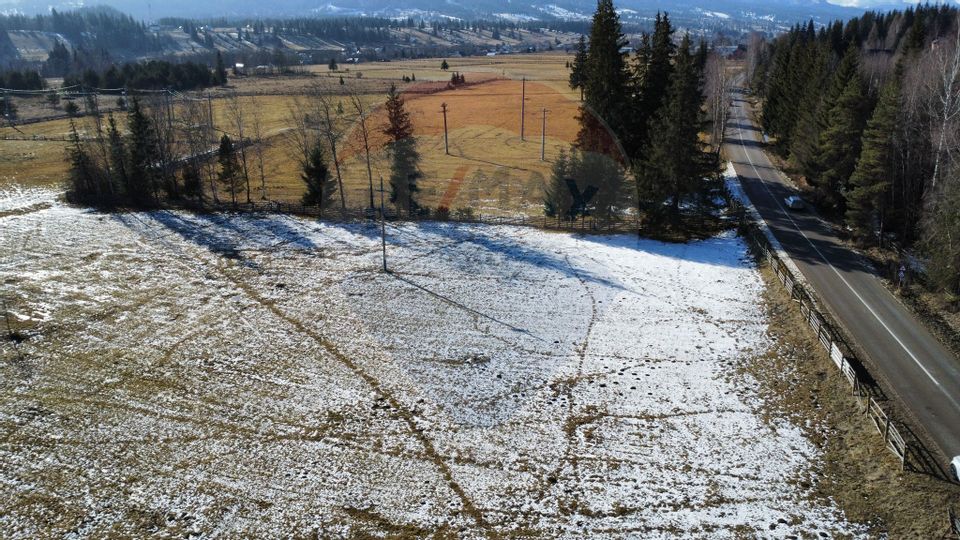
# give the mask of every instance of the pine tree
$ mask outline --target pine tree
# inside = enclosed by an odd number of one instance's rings
[[[183,193],[186,197],[193,197],[197,199],[197,202],[202,204],[203,200],[203,190],[201,173],[199,163],[191,159],[185,166],[182,173]]]
[[[864,110],[865,92],[864,84],[860,75],[852,77],[830,113],[830,122],[820,137],[819,167],[822,172],[817,182],[818,196],[830,209],[843,212],[844,203],[843,194],[856,165],[856,161],[860,153],[860,140],[864,127],[866,110]]]
[[[584,201],[587,206],[583,210],[605,222],[610,222],[619,219],[625,199],[626,176],[623,167],[614,159],[609,156],[592,152],[574,152],[571,156],[570,165],[571,175],[575,180],[581,194],[590,197],[590,201]]]
[[[218,50],[216,55],[216,59],[215,76],[217,84],[224,86],[227,84],[227,74],[221,52]]]
[[[385,107],[387,112],[387,123],[382,132],[388,136],[387,149],[391,159],[390,187],[391,185],[390,201],[400,210],[412,216],[419,207],[415,199],[416,194],[419,190],[417,183],[421,175],[419,168],[420,155],[416,147],[416,140],[413,134],[413,126],[408,113],[405,109],[404,101],[397,90],[395,85],[391,85]]]
[[[112,174],[114,183],[119,186],[125,197],[131,197],[131,191],[130,180],[128,174],[127,153],[122,136],[119,131],[115,119],[112,114],[108,118],[108,137],[110,169]]]
[[[797,123],[791,131],[790,157],[802,175],[809,179],[815,179],[819,174],[817,158],[819,153],[819,139],[825,116],[835,103],[835,98],[825,100],[823,88],[827,75],[826,65],[828,52],[825,46],[817,46],[802,52],[806,57],[805,82],[801,100],[798,107]]]
[[[626,130],[623,139],[624,149],[630,159],[636,161],[647,141],[646,135],[651,111],[645,100],[645,92],[652,55],[652,48],[649,34],[643,33],[631,66],[630,95],[625,121]]]
[[[641,162],[650,142],[648,132],[651,120],[664,104],[670,83],[676,46],[673,41],[674,30],[667,14],[657,13],[653,36],[643,34],[633,67],[631,90],[633,96],[627,115],[627,129],[623,139],[627,154],[636,162]]]
[[[868,238],[872,233],[876,223],[883,234],[883,202],[890,185],[890,179],[893,175],[893,157],[895,153],[895,136],[900,107],[899,73],[883,87],[876,107],[863,133],[862,148],[856,169],[850,179],[850,188],[846,193],[846,221],[860,239]]]
[[[441,63],[440,68],[442,71],[446,71],[449,69],[449,65],[446,59],[443,59]]]
[[[331,71],[335,71],[338,69],[338,65],[336,61],[336,59],[331,57],[328,64],[328,70]]]
[[[67,150],[67,156],[70,167],[68,176],[67,191],[67,198],[70,202],[90,204],[97,204],[101,202],[92,158],[82,144],[74,122],[71,118],[70,123],[70,144]]]
[[[550,180],[544,191],[544,199],[543,203],[545,216],[553,218],[557,217],[568,220],[572,218],[571,213],[573,198],[566,180],[571,178],[568,155],[562,148],[560,153],[553,165]]]
[[[330,176],[324,153],[323,145],[318,141],[311,149],[307,160],[302,167],[301,178],[306,185],[307,190],[302,199],[303,205],[314,205],[320,207],[320,216],[322,217],[323,210],[327,208],[332,204],[337,187],[335,180]]]
[[[629,97],[629,75],[624,55],[621,51],[626,45],[618,15],[611,0],[598,0],[597,8],[593,18],[583,86],[584,92],[584,101],[579,114],[580,129],[577,136],[577,147],[583,151],[590,151],[612,155],[618,155],[616,142],[623,134],[626,122],[627,101]]]
[[[584,97],[584,87],[586,76],[587,50],[585,36],[581,35],[578,42],[576,55],[571,66],[571,72],[569,76],[569,85],[571,89],[579,89],[581,102]]]
[[[236,206],[237,198],[237,194],[242,188],[243,180],[240,165],[235,152],[234,146],[230,138],[226,133],[221,138],[218,153],[218,163],[220,167],[218,174],[218,178],[219,182],[225,185],[231,196],[232,203]]]
[[[775,44],[773,56],[773,64],[767,81],[765,99],[761,117],[761,122],[764,130],[777,138],[779,142],[785,146],[790,147],[789,135],[794,124],[795,110],[793,81],[791,75],[795,53],[799,51],[797,30],[796,29]]]
[[[685,35],[678,49],[666,101],[651,121],[650,132],[650,144],[637,175],[638,187],[638,204],[654,217],[659,214],[664,200],[669,200],[673,219],[678,218],[682,199],[702,188],[703,178],[711,172],[713,167],[699,137],[703,122],[701,107],[703,99],[700,74],[696,66],[696,58],[692,55],[689,35]]]
[[[152,123],[143,110],[138,97],[133,97],[128,116],[128,127],[130,131],[129,156],[129,188],[128,195],[132,204],[139,206],[143,206],[155,203],[158,199],[157,187],[158,182],[157,167],[159,160],[156,137]]]
[[[923,13],[918,9],[913,18],[912,24],[907,34],[904,39],[904,53],[909,55],[923,50],[927,34],[925,26]]]
[[[676,47],[673,41],[674,32],[668,15],[658,13],[655,22],[655,27],[650,50],[650,58],[642,90],[643,94],[643,101],[648,110],[655,111],[665,103],[670,85],[673,68],[672,60],[676,51]]]

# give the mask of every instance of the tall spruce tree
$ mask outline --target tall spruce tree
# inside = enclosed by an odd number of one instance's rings
[[[571,178],[568,154],[562,150],[553,164],[550,179],[544,191],[544,214],[548,217],[568,220],[572,218],[571,212],[573,204],[573,197],[566,181]]]
[[[111,173],[113,177],[113,181],[119,188],[124,197],[130,198],[132,192],[128,171],[129,167],[128,162],[128,157],[125,145],[113,115],[108,116],[108,130],[107,134],[109,151],[109,160]]]
[[[67,148],[67,156],[69,164],[69,170],[66,193],[66,197],[70,202],[88,204],[100,204],[102,194],[98,188],[95,169],[92,158],[80,139],[74,121],[70,119],[70,144]]]
[[[876,226],[882,235],[884,224],[884,200],[890,186],[890,179],[893,175],[893,161],[895,153],[895,141],[900,102],[899,72],[885,84],[881,91],[877,105],[863,133],[862,148],[856,169],[850,179],[850,188],[846,193],[846,221],[859,239],[869,238]]]
[[[622,50],[628,43],[624,38],[619,18],[611,0],[599,0],[592,22],[584,82],[584,103],[581,107],[579,117],[580,129],[577,136],[578,149],[613,155],[618,155],[618,140],[623,134],[629,89],[629,76],[625,56]]]
[[[215,75],[217,84],[223,86],[227,84],[227,73],[222,55],[219,49],[216,54]]]
[[[669,87],[673,66],[672,61],[676,51],[676,46],[673,41],[674,30],[667,13],[658,13],[655,20],[653,36],[643,34],[632,69],[631,94],[630,106],[625,116],[627,128],[623,138],[625,150],[634,164],[642,161],[649,142],[648,131],[651,119],[664,104]]]
[[[157,168],[159,161],[156,137],[152,123],[142,107],[139,98],[133,97],[128,115],[128,129],[130,130],[129,155],[128,195],[131,203],[137,206],[143,206],[156,203],[158,199],[158,173]]]
[[[318,140],[311,148],[307,159],[302,166],[301,178],[306,186],[306,192],[303,196],[302,201],[304,205],[317,205],[320,209],[320,216],[322,217],[323,211],[333,203],[337,187],[336,181],[330,175],[324,152],[323,144]]]
[[[569,76],[569,84],[572,89],[579,89],[581,102],[584,97],[584,86],[586,77],[587,49],[585,38],[582,34],[578,42],[576,55],[571,66],[571,72]]]
[[[220,183],[224,185],[231,195],[231,201],[235,206],[237,202],[237,194],[241,191],[243,183],[240,164],[238,160],[232,140],[227,134],[223,134],[221,138],[218,153],[218,162],[220,169],[218,172],[218,179]]]
[[[382,131],[388,138],[387,149],[391,159],[390,187],[391,185],[390,201],[400,210],[412,216],[419,208],[415,197],[419,190],[418,181],[421,176],[419,165],[420,158],[413,131],[413,125],[402,98],[395,85],[391,85],[385,107],[387,114],[387,122]]]
[[[652,37],[649,62],[642,87],[642,98],[645,108],[652,113],[665,104],[671,83],[671,77],[674,69],[673,58],[677,52],[673,39],[674,30],[667,13],[658,13],[655,20],[654,32]]]
[[[672,219],[678,218],[682,199],[702,189],[704,177],[711,172],[712,167],[699,136],[703,122],[701,107],[703,100],[701,76],[692,53],[689,35],[685,35],[677,51],[666,101],[651,121],[650,132],[650,144],[637,175],[639,205],[655,218],[660,213],[664,201],[668,201]]]
[[[851,78],[830,113],[831,120],[822,133],[820,139],[820,152],[818,160],[821,173],[816,183],[819,198],[831,210],[843,212],[845,204],[844,193],[848,187],[848,182],[854,170],[861,148],[861,138],[865,122],[865,86],[859,74]]]
[[[809,46],[797,55],[803,55],[805,64],[805,81],[801,101],[798,105],[797,123],[791,131],[790,156],[800,173],[810,179],[816,178],[819,174],[817,158],[819,154],[819,137],[827,116],[836,99],[824,99],[823,89],[827,75],[826,68],[829,52],[825,45]]]

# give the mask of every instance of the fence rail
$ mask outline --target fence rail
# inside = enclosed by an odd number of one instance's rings
[[[766,260],[792,299],[799,302],[801,314],[816,336],[818,341],[849,384],[856,399],[862,404],[865,414],[869,416],[883,439],[885,446],[900,462],[901,470],[905,469],[911,451],[897,427],[876,400],[869,395],[869,387],[861,382],[853,363],[855,359],[852,354],[843,352],[849,348],[844,347],[829,318],[819,310],[813,296],[802,284],[800,276],[796,276],[773,247],[759,224],[749,219],[746,211],[739,202],[731,197],[731,206],[740,217],[741,229],[745,238],[750,242],[761,258]]]

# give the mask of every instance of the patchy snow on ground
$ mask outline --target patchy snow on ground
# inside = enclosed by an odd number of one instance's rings
[[[47,206],[59,193],[43,188],[22,187],[17,185],[4,184],[0,184],[0,216],[4,215],[8,213],[16,212],[42,205]]]
[[[0,341],[0,537],[297,537],[424,536],[437,532],[466,539],[503,535],[550,538],[767,537],[861,534],[829,501],[813,500],[801,486],[815,480],[820,454],[798,427],[785,421],[767,421],[753,393],[730,382],[734,366],[770,347],[760,300],[762,282],[741,241],[732,234],[679,246],[623,236],[580,236],[520,228],[443,224],[387,225],[389,273],[380,272],[380,229],[373,225],[337,225],[281,216],[215,216],[168,212],[105,214],[53,204],[51,208],[0,218],[0,292],[24,323],[25,342]]]

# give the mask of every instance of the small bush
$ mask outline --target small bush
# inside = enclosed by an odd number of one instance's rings
[[[437,207],[434,214],[435,218],[439,221],[449,221],[451,214],[449,207],[441,205]]]
[[[475,219],[475,214],[473,208],[469,207],[460,207],[455,210],[454,214],[457,219],[463,221],[470,221]]]

